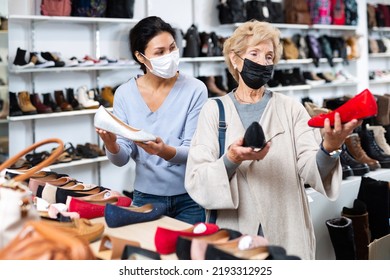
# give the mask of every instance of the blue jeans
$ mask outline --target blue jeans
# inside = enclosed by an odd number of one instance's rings
[[[133,195],[133,200],[132,205],[137,206],[141,206],[148,203],[153,203],[157,202],[166,204],[167,210],[165,215],[173,218],[190,224],[194,224],[200,222],[205,222],[205,210],[194,201],[192,199],[187,193],[179,195],[171,196],[160,196],[143,193],[136,190],[134,190]]]

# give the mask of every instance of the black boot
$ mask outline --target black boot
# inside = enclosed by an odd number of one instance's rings
[[[373,159],[378,160],[382,168],[390,168],[390,156],[384,153],[383,151],[378,145],[375,140],[375,138],[372,130],[367,130],[365,126],[362,126],[362,128],[358,133],[361,140],[361,145],[363,149],[367,154],[369,157]]]
[[[352,224],[354,233],[354,237],[356,249],[356,258],[359,260],[368,260],[368,246],[370,242],[371,238],[369,227],[369,219],[367,209],[365,203],[359,200],[360,199],[355,199],[354,203],[352,208],[343,207],[342,216],[346,217],[352,220]]]
[[[375,179],[368,177],[362,177],[362,178],[357,198],[366,204],[369,220],[369,225],[371,233],[371,241],[378,239],[390,233],[389,220],[390,213],[389,200],[389,182]]]
[[[343,151],[340,155],[340,159],[341,163],[346,165],[350,166],[353,172],[353,175],[358,176],[364,175],[370,171],[369,166],[365,163],[361,163],[355,160],[347,151]]]
[[[19,105],[17,96],[15,92],[9,92],[9,116],[11,117],[18,116],[22,116],[23,114]]]
[[[57,104],[52,97],[51,93],[44,93],[42,94],[43,98],[43,104],[47,106],[51,107],[53,112],[61,112],[61,109]]]
[[[81,105],[79,103],[77,99],[75,98],[74,93],[74,89],[72,88],[66,88],[66,96],[68,103],[72,106],[73,110],[79,110],[83,109]]]
[[[326,224],[335,253],[336,260],[356,260],[356,251],[355,247],[354,234],[352,224],[352,220],[348,218],[344,217],[340,217],[338,218],[326,220]]]

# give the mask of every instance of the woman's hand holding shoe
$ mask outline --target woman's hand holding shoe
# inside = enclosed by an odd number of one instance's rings
[[[232,144],[228,147],[227,156],[229,160],[237,164],[239,164],[243,161],[248,160],[261,160],[265,157],[269,150],[272,143],[268,142],[264,147],[264,148],[259,151],[255,151],[253,148],[249,147],[243,147],[243,137]]]
[[[138,142],[134,142],[135,144],[143,149],[148,153],[152,155],[156,155],[166,160],[170,160],[172,158],[176,155],[176,150],[173,146],[166,145],[160,137],[156,137],[156,141]]]
[[[335,118],[334,127],[331,127],[329,119],[325,119],[323,131],[322,130],[323,138],[323,147],[326,151],[330,152],[334,151],[338,149],[343,145],[346,138],[349,135],[353,132],[353,130],[362,124],[362,120],[358,121],[356,118],[348,122],[343,125],[341,122],[340,114],[335,112]]]
[[[100,129],[96,129],[96,131],[104,143],[104,144],[106,148],[110,153],[115,154],[119,152],[119,145],[116,143],[117,137],[116,135],[107,131]]]

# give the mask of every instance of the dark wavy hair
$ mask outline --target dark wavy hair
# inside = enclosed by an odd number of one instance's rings
[[[146,68],[144,64],[140,63],[135,55],[136,51],[140,52],[140,53],[144,54],[147,45],[151,39],[163,32],[167,32],[171,34],[175,39],[175,31],[170,24],[163,21],[160,17],[154,16],[150,16],[141,20],[130,30],[129,35],[129,44],[131,53],[134,60],[139,64],[142,71],[146,74]]]

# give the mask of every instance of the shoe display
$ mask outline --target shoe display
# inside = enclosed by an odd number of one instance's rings
[[[390,155],[390,146],[387,142],[386,138],[385,137],[386,132],[385,127],[377,125],[379,126],[367,126],[367,129],[371,131],[373,131],[375,141],[380,148],[382,149],[385,154]]]
[[[102,88],[101,93],[103,99],[109,102],[110,105],[108,106],[113,107],[114,99],[114,95],[112,87],[106,86]]]
[[[98,250],[97,254],[97,258],[103,260],[118,260],[122,257],[124,250],[126,246],[139,247],[140,247],[140,243],[135,241],[125,239],[106,234],[105,234],[100,241],[99,249]]]
[[[15,56],[13,64],[16,69],[23,69],[32,68],[36,65],[34,63],[30,61],[28,63],[26,60],[26,55],[27,51],[18,47],[17,49],[16,56]]]
[[[109,228],[114,228],[132,224],[146,222],[155,220],[159,218],[166,213],[166,207],[164,203],[155,203],[151,204],[146,204],[140,207],[131,207],[125,208],[110,204],[107,204],[104,213],[105,220]]]
[[[161,254],[170,254],[175,252],[177,240],[179,236],[201,236],[208,235],[218,232],[219,228],[216,224],[206,223],[197,223],[189,228],[182,230],[173,230],[166,228],[161,227],[157,227],[154,240],[157,252]]]
[[[72,105],[68,103],[65,98],[63,90],[55,90],[54,93],[56,104],[60,107],[61,111],[73,111]]]
[[[30,115],[37,114],[37,108],[31,103],[30,94],[30,93],[26,91],[22,91],[18,93],[18,97],[20,108],[23,113],[23,115]]]
[[[99,129],[101,129],[134,141],[146,142],[147,141],[155,141],[156,137],[149,133],[139,129],[134,128],[126,124],[119,119],[114,115],[107,110],[104,106],[100,106],[95,115],[94,120],[94,126]]]
[[[83,108],[88,109],[95,109],[99,108],[100,105],[99,102],[89,98],[86,86],[82,86],[77,89],[77,94],[76,98]]]
[[[176,248],[176,254],[179,260],[205,260],[205,255],[206,249],[208,244],[217,244],[226,242],[240,237],[243,234],[235,230],[227,229],[219,229],[216,233],[208,235],[202,236],[191,237],[187,236],[179,236],[177,241]]]
[[[61,112],[61,109],[54,100],[51,94],[52,93],[44,93],[42,94],[43,98],[43,104],[51,108],[53,112]]]
[[[347,123],[353,119],[357,119],[359,120],[375,116],[377,113],[377,104],[375,98],[369,90],[366,89],[360,93],[349,100],[344,104],[336,109],[326,114],[321,114],[317,116],[313,117],[308,121],[308,125],[312,127],[317,127],[321,128],[324,127],[324,122],[327,117],[330,121],[330,125],[334,127],[334,116],[337,111],[340,115],[341,123]]]
[[[348,166],[352,169],[353,173],[352,175],[355,176],[361,176],[369,172],[370,170],[369,166],[365,163],[357,162],[359,161],[355,160],[346,150],[344,151],[342,151],[340,155],[340,160],[343,165]],[[343,167],[343,171],[344,173],[344,169]]]
[[[52,108],[42,103],[40,98],[39,94],[35,93],[30,95],[31,102],[33,105],[33,106],[37,108],[37,112],[40,114],[47,113],[51,113],[53,112]]]
[[[376,141],[374,136],[373,131],[369,130],[364,127],[358,133],[361,141],[361,145],[363,149],[367,154],[369,157],[379,161],[380,164],[382,168],[390,168],[390,155],[387,154],[383,152],[383,151],[378,145]]]
[[[369,167],[371,172],[381,167],[380,163],[376,160],[369,157],[362,147],[361,145],[361,141],[359,136],[358,133],[351,133],[345,140],[345,144],[347,148],[348,153],[356,160],[361,163],[366,163]]]
[[[105,208],[107,204],[114,204],[118,206],[129,207],[132,201],[130,198],[123,196],[114,196],[107,199],[97,200],[81,200],[70,195],[67,198],[66,204],[69,212],[77,212],[81,218],[93,219],[94,218],[103,217]]]

